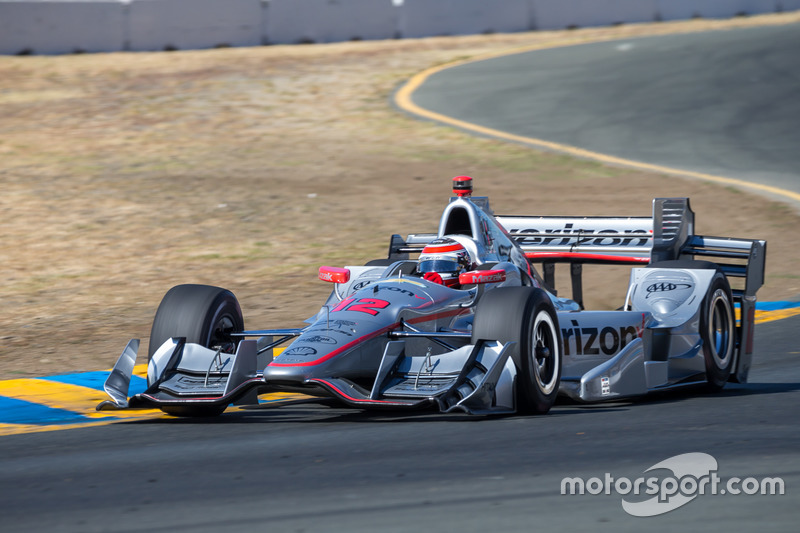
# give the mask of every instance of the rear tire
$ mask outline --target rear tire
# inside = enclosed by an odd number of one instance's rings
[[[496,340],[502,343],[514,342],[510,355],[514,361],[518,371],[516,398],[519,412],[534,414],[543,414],[548,412],[556,400],[560,383],[563,350],[557,315],[550,299],[543,290],[529,287],[502,287],[487,291],[478,304],[473,325],[472,344],[480,340]]]
[[[703,352],[705,361],[707,384],[707,389],[711,392],[716,392],[722,389],[729,378],[732,370],[736,340],[735,317],[730,286],[724,274],[717,272],[712,281],[702,304],[700,327],[700,334],[703,341]]]
[[[728,280],[717,264],[707,261],[682,259],[657,262],[650,264],[647,268],[672,268],[717,270],[702,303],[700,321],[700,335],[702,340],[707,382],[706,388],[710,392],[716,392],[722,389],[732,373],[736,341],[735,317],[732,294]]]
[[[238,342],[231,338],[230,333],[244,331],[244,322],[240,306],[234,294],[228,290],[213,286],[188,284],[176,286],[169,290],[160,303],[152,325],[148,353],[148,361],[159,347],[171,337],[186,337],[186,342],[199,344],[208,348],[221,347],[223,352],[234,353]]]

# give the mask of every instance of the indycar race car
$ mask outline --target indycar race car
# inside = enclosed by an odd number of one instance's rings
[[[319,279],[332,284],[332,293],[304,328],[246,330],[240,307],[231,291],[206,285],[179,285],[167,292],[154,317],[148,350],[147,390],[128,399],[128,391],[139,345],[136,339],[130,341],[104,384],[111,399],[98,405],[98,409],[156,407],[176,416],[207,416],[221,414],[229,405],[258,404],[257,394],[286,391],[327,398],[355,408],[434,408],[443,412],[492,413],[547,413],[560,393],[580,402],[592,402],[630,397],[687,385],[701,385],[712,391],[721,389],[727,381],[746,382],[752,358],[756,293],[763,283],[766,241],[694,235],[694,215],[687,198],[655,198],[652,217],[543,217],[494,215],[486,197],[472,197],[472,179],[463,176],[452,179],[454,195],[444,210],[436,233],[391,236],[388,258],[348,267],[319,267]],[[583,305],[582,264],[631,265],[629,287],[619,310],[585,310]],[[570,264],[572,299],[559,297],[553,288],[556,263]],[[533,265],[542,264],[542,276]]]

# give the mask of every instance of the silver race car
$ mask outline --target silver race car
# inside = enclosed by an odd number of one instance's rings
[[[207,416],[221,414],[229,405],[258,404],[257,394],[284,391],[334,399],[353,408],[434,408],[443,412],[492,413],[547,413],[560,393],[584,403],[630,397],[698,383],[710,390],[720,390],[727,381],[746,382],[752,358],[756,292],[763,283],[766,241],[694,235],[694,214],[686,198],[655,198],[652,217],[547,217],[494,215],[486,197],[472,197],[472,179],[462,176],[453,179],[454,196],[444,210],[436,233],[391,237],[388,259],[374,260],[362,266],[320,267],[319,278],[332,284],[332,293],[304,328],[245,330],[240,306],[230,290],[202,285],[179,285],[168,291],[157,311],[150,335],[146,391],[127,398],[139,343],[135,338],[128,343],[104,386],[111,399],[98,405],[98,409],[156,407],[177,416]],[[616,310],[583,310],[582,264],[619,264],[632,266],[627,293]],[[553,288],[556,263],[569,263],[572,287],[571,299],[559,297]],[[532,265],[542,264],[542,276]]]

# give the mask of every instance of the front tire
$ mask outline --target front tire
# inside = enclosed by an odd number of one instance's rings
[[[220,347],[224,353],[234,353],[238,342],[231,338],[230,333],[244,330],[244,322],[240,306],[234,294],[226,289],[204,285],[187,284],[176,286],[169,290],[160,303],[152,325],[148,353],[148,361],[159,347],[168,339],[174,337],[186,337],[186,342],[198,344],[208,348]]]
[[[148,362],[163,343],[171,337],[185,337],[187,342],[201,345],[207,348],[219,348],[226,353],[234,353],[237,347],[237,341],[232,338],[230,333],[244,331],[244,321],[239,303],[232,292],[218,287],[188,284],[174,287],[167,292],[159,306],[154,319],[151,331],[148,354]],[[227,405],[197,405],[162,406],[161,410],[170,415],[180,417],[211,417],[221,415],[225,410]]]
[[[515,342],[510,351],[518,371],[516,398],[519,412],[537,414],[547,413],[555,402],[560,384],[563,351],[557,315],[550,299],[543,290],[529,287],[502,287],[487,291],[478,304],[473,325],[472,344],[480,340],[496,340],[502,343]]]

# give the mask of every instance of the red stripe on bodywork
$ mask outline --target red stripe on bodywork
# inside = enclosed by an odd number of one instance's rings
[[[415,324],[443,318],[447,318],[457,316],[461,314],[465,314],[469,312],[467,309],[455,309],[443,312],[430,315],[423,316],[405,321],[410,324]]]
[[[379,336],[392,330],[402,325],[398,322],[365,335],[342,346],[315,360],[302,363],[282,363],[272,362],[267,366],[284,367],[314,366],[322,363],[348,350],[361,343]],[[410,325],[458,315],[467,312],[465,309],[455,309],[453,310],[415,318],[407,321]]]
[[[642,264],[646,264],[650,262],[650,258],[646,257],[638,257],[588,253],[574,252],[526,252],[525,256],[530,259],[536,260],[559,259],[591,260],[613,262],[618,262]]]
[[[395,405],[408,405],[407,403],[401,402],[382,400],[365,399],[355,398],[345,393],[340,389],[328,381],[322,379],[314,378],[307,381],[312,382],[320,383],[327,387],[334,390],[340,396],[350,401],[360,403],[371,403]]]
[[[284,367],[313,366],[320,364],[361,343],[381,335],[399,326],[399,322],[367,334],[344,345],[315,360],[302,363],[278,363],[274,361],[267,366]]]

